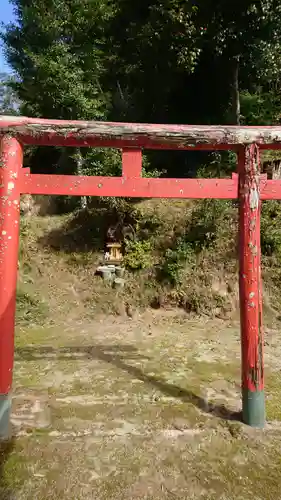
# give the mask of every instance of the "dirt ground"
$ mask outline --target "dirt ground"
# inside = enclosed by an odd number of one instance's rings
[[[190,319],[182,313],[160,311],[130,318],[115,317],[99,318],[88,323],[65,323],[64,327],[18,328],[16,338],[16,351],[12,421],[13,438],[2,446],[2,456],[0,466],[0,500],[45,499],[59,500],[199,499],[210,500],[281,499],[281,407],[280,403],[281,335],[279,331],[267,330],[265,343],[266,359],[267,412],[268,422],[265,430],[254,430],[240,423],[240,345],[238,324],[206,319]]]

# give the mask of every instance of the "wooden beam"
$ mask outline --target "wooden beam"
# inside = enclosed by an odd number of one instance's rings
[[[142,173],[142,151],[139,149],[123,149],[122,156],[122,176],[124,179],[135,178],[140,178]]]
[[[32,194],[51,195],[98,196],[116,197],[157,198],[186,198],[195,199],[212,198],[233,199],[237,198],[238,188],[238,182],[237,178],[227,179],[178,179],[156,178],[143,178],[101,177],[62,175],[58,175],[26,174],[23,169],[21,174],[20,185],[21,193]]]
[[[129,148],[166,149],[191,150],[202,149],[208,150],[217,149],[236,149],[240,145],[248,145],[255,142],[261,147],[267,149],[281,148],[281,127],[259,127],[184,125],[164,125],[148,124],[74,121],[54,120],[7,116],[0,116],[0,135],[9,134],[21,141],[23,144],[34,145],[71,146]]]
[[[264,200],[281,200],[281,180],[267,180],[261,188],[261,199]]]
[[[182,198],[201,199],[205,197],[209,198],[226,199],[236,199],[238,196],[238,174],[233,174],[232,179],[182,179],[146,178],[132,177],[128,178],[122,177],[102,177],[58,175],[30,174],[29,169],[23,168],[20,173],[20,190],[22,194],[63,195],[86,196],[102,196],[159,198],[163,197],[168,198]],[[261,200],[277,200],[281,199],[281,180],[267,180],[265,175],[261,175],[260,184],[260,194]]]

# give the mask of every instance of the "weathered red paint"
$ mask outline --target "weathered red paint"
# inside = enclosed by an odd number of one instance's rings
[[[83,147],[99,147],[132,148],[192,150],[201,149],[209,150],[218,149],[237,149],[237,145],[256,143],[263,147],[271,149],[281,147],[281,127],[253,127],[188,125],[173,125],[126,123],[72,121],[39,119],[35,118],[3,116],[0,119],[0,134],[10,134],[19,139],[23,144]]]
[[[19,173],[22,162],[23,151],[19,142],[10,136],[4,136],[1,141],[0,146],[0,394],[8,394],[11,388],[14,351],[14,322],[16,293],[18,250],[20,208],[20,188]]]
[[[124,157],[123,153],[123,177],[98,177],[62,175],[52,175],[30,174],[30,170],[25,168],[20,171],[20,192],[24,194],[95,196],[138,197],[188,198],[195,199],[209,198],[226,199],[238,199],[238,176],[234,173],[231,179],[192,179],[138,178],[141,171],[141,163],[138,155],[134,158],[132,166],[130,155]],[[261,200],[272,199],[281,199],[281,180],[267,180],[265,175],[260,175],[260,196]]]
[[[92,177],[82,176],[25,174],[23,169],[21,176],[21,192],[31,194],[42,194],[88,196],[100,196],[158,198],[186,198],[195,199],[212,198],[233,199],[237,199],[238,184],[237,179],[178,179],[125,177]]]
[[[240,300],[241,320],[243,405],[245,421],[251,425],[263,425],[263,392],[264,383],[263,350],[260,236],[261,199],[281,199],[281,180],[267,180],[266,176],[260,174],[259,149],[281,149],[281,127],[249,127],[161,125],[44,120],[21,117],[0,117],[0,137],[3,136],[1,149],[0,216],[0,395],[9,392],[12,379],[13,345],[19,214],[19,193],[88,196],[105,196],[150,198],[204,198],[239,199],[240,267]],[[114,147],[122,150],[122,177],[96,177],[30,174],[29,169],[19,169],[22,162],[22,148],[17,140],[24,144],[62,146]],[[141,177],[143,148],[152,149],[173,149],[192,150],[233,149],[239,153],[239,176],[235,173],[231,179],[152,179]]]
[[[261,184],[261,199],[266,200],[280,200],[281,198],[281,180],[265,180],[263,187]]]
[[[142,167],[142,151],[139,149],[124,149],[122,153],[122,176],[124,180],[126,179],[139,178],[141,177]]]
[[[239,152],[239,210],[240,216],[239,225],[240,247],[240,271],[239,275],[240,295],[241,331],[242,353],[242,387],[254,392],[263,390],[264,386],[263,343],[262,314],[261,279],[260,221],[261,206],[260,191],[260,167],[259,150],[256,144],[252,144]]]

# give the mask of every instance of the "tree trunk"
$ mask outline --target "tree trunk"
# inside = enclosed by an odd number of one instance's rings
[[[232,62],[232,73],[231,96],[231,124],[236,125],[240,125],[240,103],[239,80],[239,56],[234,56]]]
[[[274,160],[264,161],[262,167],[263,169],[263,173],[267,174],[268,179],[276,180],[280,180],[281,178],[281,159],[276,159]]]
[[[84,162],[80,147],[79,149],[78,147],[76,153],[77,175],[83,175],[83,164]],[[81,206],[81,209],[86,209],[87,207],[87,197],[85,196],[81,196],[80,202]]]

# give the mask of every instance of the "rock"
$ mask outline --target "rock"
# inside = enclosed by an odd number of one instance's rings
[[[109,269],[104,269],[101,271],[101,275],[104,281],[108,281],[107,282],[112,280],[112,271]]]
[[[133,316],[133,311],[131,306],[127,304],[126,307],[126,312],[128,317],[132,318]]]
[[[123,289],[125,285],[125,280],[122,278],[117,278],[119,277],[115,278],[114,282],[113,283],[113,287],[116,289]]]
[[[116,267],[115,270],[116,276],[119,278],[123,278],[124,274],[124,268],[120,267]]]

